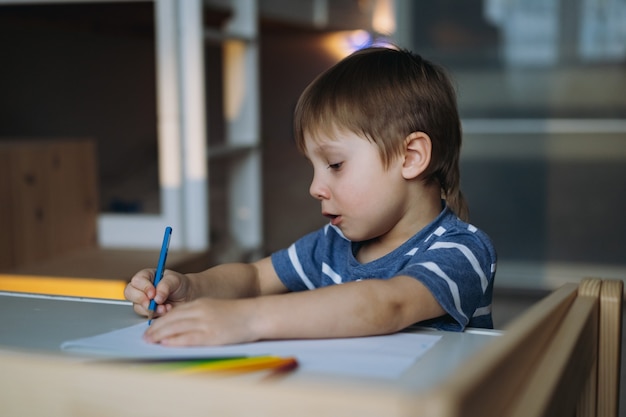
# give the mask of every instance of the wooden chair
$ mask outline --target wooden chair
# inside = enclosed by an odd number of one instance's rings
[[[623,281],[587,278],[579,284],[566,284],[532,307],[505,330],[504,335],[481,352],[454,375],[416,402],[423,405],[424,415],[501,417],[506,416],[617,416],[619,400]]]

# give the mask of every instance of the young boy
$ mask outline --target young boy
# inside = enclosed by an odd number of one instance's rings
[[[463,221],[468,215],[459,187],[459,160],[461,132],[454,90],[443,70],[409,51],[373,47],[352,54],[318,77],[302,94],[295,111],[295,138],[298,146],[314,168],[310,194],[321,203],[321,213],[330,219],[329,224],[266,258],[250,264],[224,264],[199,273],[183,275],[167,269],[156,290],[153,285],[154,269],[137,272],[124,292],[138,314],[146,314],[151,297],[157,302],[157,317],[144,335],[147,341],[171,346],[232,344],[267,339],[347,337],[393,333],[415,323],[440,329],[461,331],[467,326],[492,328],[491,301],[497,254],[486,234]]]

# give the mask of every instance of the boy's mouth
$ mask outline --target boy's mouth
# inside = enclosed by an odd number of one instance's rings
[[[328,213],[323,213],[324,216],[330,219],[331,224],[333,225],[337,225],[339,224],[341,220],[341,216],[339,215],[332,214]]]

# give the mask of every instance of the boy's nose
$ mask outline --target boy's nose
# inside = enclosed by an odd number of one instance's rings
[[[311,183],[309,190],[310,195],[314,198],[318,200],[320,200],[327,199],[329,195],[328,190],[319,180],[314,177]]]

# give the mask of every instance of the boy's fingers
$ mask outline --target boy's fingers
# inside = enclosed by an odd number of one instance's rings
[[[158,304],[163,304],[168,298],[171,293],[170,286],[168,282],[164,279],[159,283],[155,291],[154,298],[155,302]]]
[[[164,304],[173,294],[180,286],[180,279],[176,275],[171,273],[171,271],[166,271],[163,277],[157,286],[156,290],[153,296],[155,300],[158,304]]]
[[[181,333],[161,340],[160,343],[165,346],[177,347],[192,346],[197,346],[201,345],[206,344],[202,338],[200,334],[192,332],[188,333]]]
[[[125,287],[124,291],[124,295],[126,299],[133,302],[133,303],[142,304],[149,299],[145,292],[138,289],[131,284],[130,284]]]
[[[149,296],[153,295],[148,292],[154,288],[152,281],[152,277],[149,270],[143,270],[138,273],[131,278],[129,285],[144,292]]]
[[[152,299],[152,298],[156,297],[157,293],[158,293],[156,289],[154,287],[150,281],[149,283],[145,284],[142,290],[142,292],[146,295],[148,299]]]
[[[133,306],[134,311],[139,315],[146,316],[147,316],[147,310],[142,305],[134,303]]]

